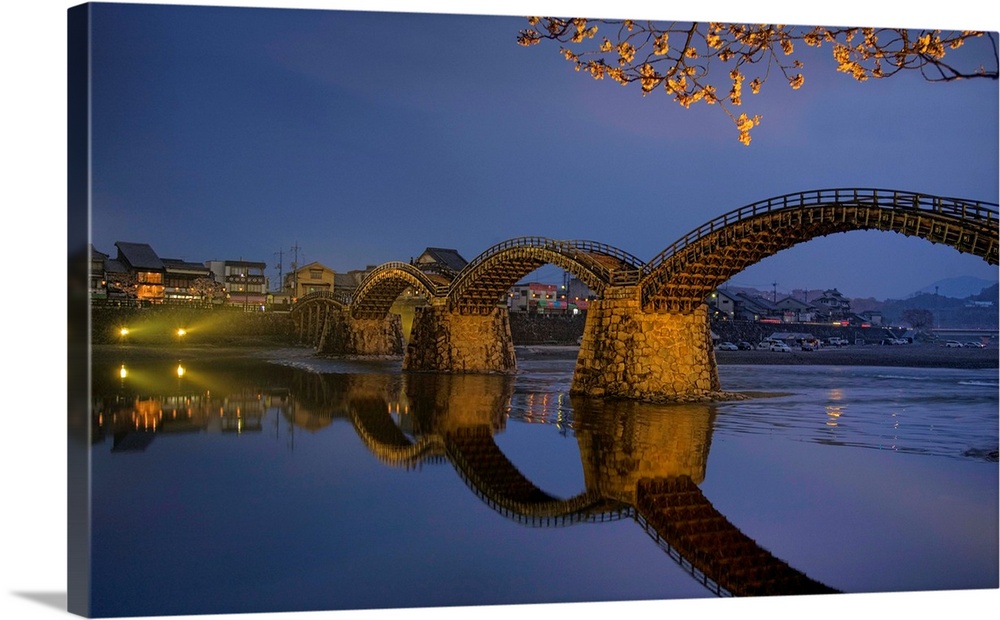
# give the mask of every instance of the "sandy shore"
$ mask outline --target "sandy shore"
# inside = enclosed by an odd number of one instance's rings
[[[869,345],[852,345],[836,348],[825,348],[812,352],[797,350],[787,353],[764,351],[716,351],[716,358],[719,364],[804,364],[930,367],[963,368],[998,368],[1000,357],[996,346],[981,349],[975,348],[948,348],[936,345],[912,344],[891,346]]]

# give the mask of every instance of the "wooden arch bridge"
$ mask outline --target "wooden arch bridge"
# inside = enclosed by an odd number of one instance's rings
[[[998,265],[998,209],[995,203],[884,189],[844,188],[805,191],[769,198],[723,214],[684,235],[648,262],[610,245],[592,241],[557,240],[543,237],[520,237],[497,244],[476,257],[459,273],[449,270],[427,271],[409,263],[389,262],[371,271],[350,298],[324,294],[306,295],[291,311],[301,339],[328,353],[356,355],[399,355],[404,353],[398,317],[388,310],[406,289],[426,298],[428,305],[417,310],[402,366],[409,371],[510,373],[517,367],[504,302],[508,290],[524,277],[545,264],[556,265],[583,281],[598,297],[590,305],[571,391],[597,397],[661,400],[722,397],[704,302],[713,289],[748,267],[783,250],[818,237],[857,230],[879,230],[917,237],[977,256],[992,265]]]

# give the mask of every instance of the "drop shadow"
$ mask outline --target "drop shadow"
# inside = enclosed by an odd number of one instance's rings
[[[68,592],[12,592],[12,594],[61,611],[66,611],[68,602]]]

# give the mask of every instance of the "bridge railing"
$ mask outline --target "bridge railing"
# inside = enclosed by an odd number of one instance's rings
[[[636,282],[645,263],[640,259],[616,247],[600,242],[585,240],[550,240],[543,248],[563,254],[584,265],[593,272],[597,274],[606,282],[612,285],[623,285]],[[624,264],[626,267],[613,267],[595,258],[595,254],[610,257]]]
[[[996,230],[998,219],[997,204],[983,201],[951,198],[904,191],[869,188],[840,188],[804,191],[765,199],[728,212],[691,231],[676,241],[642,267],[642,277],[647,276],[680,250],[707,235],[739,222],[770,213],[816,206],[851,205],[865,205],[897,208],[937,214],[981,225],[990,230]]]
[[[472,260],[463,270],[462,274],[470,274],[480,265],[502,252],[517,248],[533,248],[554,251],[574,259],[585,264],[612,284],[634,282],[640,274],[645,263],[636,256],[608,244],[586,240],[559,240],[538,236],[526,236],[506,240],[491,247]],[[625,269],[614,269],[593,259],[592,254],[600,254],[612,257],[626,265]],[[460,275],[455,281],[464,277]]]
[[[293,306],[293,309],[311,300],[322,299],[328,299],[344,306],[350,306],[352,299],[350,294],[340,291],[314,291],[298,298]]]
[[[573,240],[565,242],[574,248],[590,253],[596,253],[612,257],[633,268],[640,269],[645,265],[644,261],[635,256],[616,247],[604,243],[587,240]]]
[[[436,283],[431,280],[425,272],[421,270],[416,266],[406,262],[396,261],[391,261],[380,265],[366,275],[365,279],[359,286],[359,290],[365,286],[365,282],[376,274],[385,271],[399,270],[408,273],[421,282],[434,295],[444,295],[448,287]]]

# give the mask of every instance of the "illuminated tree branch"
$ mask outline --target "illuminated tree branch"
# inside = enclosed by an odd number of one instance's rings
[[[751,94],[757,94],[773,72],[779,73],[793,90],[804,85],[803,62],[794,57],[796,43],[817,48],[829,43],[839,72],[847,73],[859,81],[889,77],[903,70],[918,70],[927,81],[942,82],[976,78],[998,79],[996,34],[977,31],[946,32],[897,29],[809,27],[710,23],[660,23],[625,20],[591,20],[579,18],[528,17],[529,28],[520,31],[516,42],[528,47],[549,39],[562,43],[561,54],[576,67],[598,81],[607,78],[624,85],[638,81],[644,96],[660,88],[685,109],[698,102],[719,106],[736,125],[741,143],[750,145],[750,130],[759,124],[761,116],[736,111],[743,103],[745,82]],[[970,40],[982,38],[991,45],[991,67],[959,68],[943,60],[947,50],[956,50]],[[721,64],[729,77],[721,79],[710,73],[711,66]]]

